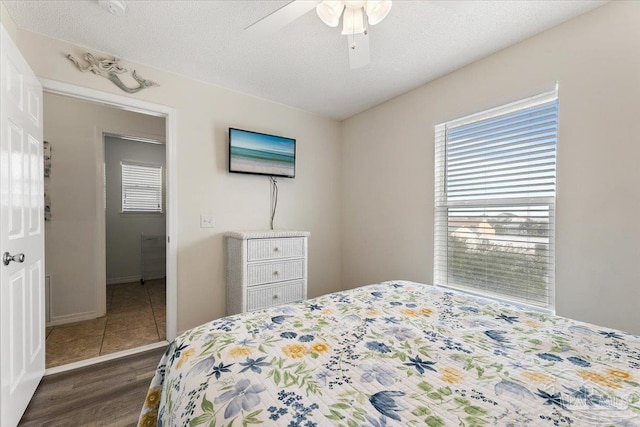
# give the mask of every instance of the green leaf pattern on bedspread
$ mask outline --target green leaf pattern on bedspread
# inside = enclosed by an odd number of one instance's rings
[[[574,426],[595,425],[640,426],[640,337],[445,289],[409,282],[402,281],[381,283],[253,313],[222,318],[187,331],[170,344],[153,378],[139,421],[139,426],[249,426],[254,424],[310,427],[327,425],[354,426],[459,426],[524,425]]]

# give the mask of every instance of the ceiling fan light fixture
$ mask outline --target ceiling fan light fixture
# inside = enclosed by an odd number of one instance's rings
[[[342,35],[347,35],[360,34],[365,32],[364,14],[362,8],[354,8],[346,7],[344,11],[343,22],[343,28]]]
[[[368,23],[371,25],[375,25],[382,21],[388,14],[391,9],[392,5],[392,0],[368,0],[366,3],[366,11],[368,18]]]
[[[344,8],[344,2],[340,0],[325,0],[316,6],[316,11],[321,20],[327,25],[331,27],[337,27],[339,23],[342,12]]]

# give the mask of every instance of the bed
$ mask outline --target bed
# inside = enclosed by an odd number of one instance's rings
[[[160,362],[149,389],[139,420],[139,426],[229,426],[274,425],[307,427],[328,425],[357,426],[446,426],[525,425],[572,426],[595,425],[640,426],[640,337],[506,304],[443,288],[403,281],[393,281],[354,289],[271,309],[223,318],[187,331],[172,342]]]

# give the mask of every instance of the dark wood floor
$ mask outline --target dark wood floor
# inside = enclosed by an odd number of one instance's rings
[[[161,348],[143,353],[71,371],[44,377],[20,422],[19,426],[84,427],[111,426],[123,427],[136,425],[147,391],[157,365],[165,349]]]

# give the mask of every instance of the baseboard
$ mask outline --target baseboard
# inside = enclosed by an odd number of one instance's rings
[[[112,278],[107,278],[106,281],[106,285],[110,285],[117,284],[134,282],[138,281],[138,283],[141,279],[141,275],[136,275],[134,276],[127,276]]]
[[[139,282],[143,276],[137,275],[135,276],[130,276],[111,278],[107,278],[106,283],[108,285],[120,284],[124,283]],[[146,280],[151,280],[160,279],[166,277],[166,274],[162,274],[150,275],[144,278]]]
[[[169,341],[164,340],[159,342],[118,352],[95,357],[68,364],[46,369],[44,375],[46,376],[68,371],[79,368],[128,356],[133,355],[158,348],[169,346]]]
[[[46,327],[57,326],[65,324],[70,323],[87,320],[91,320],[97,318],[97,311],[92,311],[90,312],[77,313],[59,316],[52,316],[51,321],[46,323]]]

